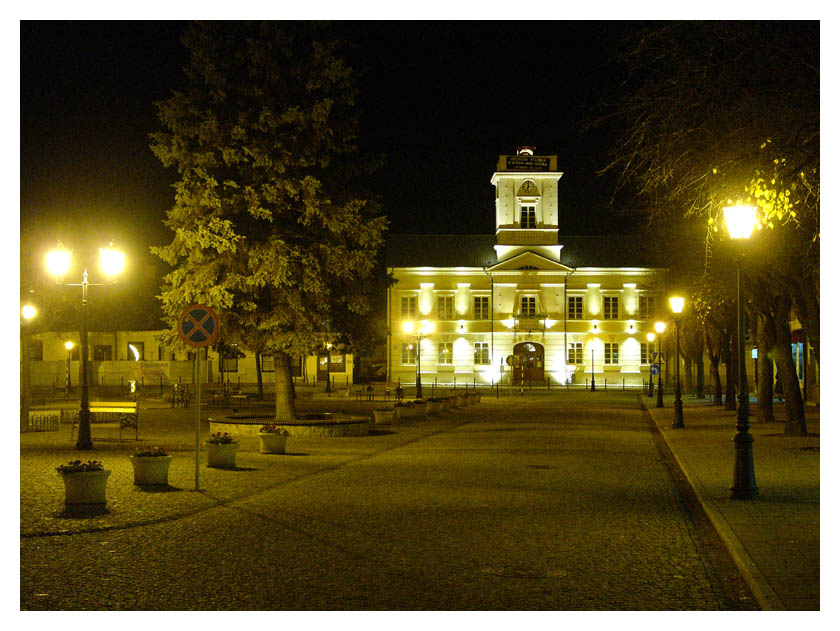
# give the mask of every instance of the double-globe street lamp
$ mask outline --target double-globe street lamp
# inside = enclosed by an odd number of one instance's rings
[[[87,317],[88,287],[114,284],[116,276],[121,272],[125,262],[125,254],[109,247],[99,249],[100,257],[100,268],[103,273],[111,281],[106,283],[89,283],[87,268],[83,269],[82,279],[81,283],[67,283],[66,286],[76,286],[82,288],[82,319],[80,337],[80,376],[81,398],[79,417],[79,429],[76,444],[76,450],[88,450],[93,449],[90,424],[90,408],[88,378],[88,350]],[[71,261],[71,252],[60,245],[48,253],[46,259],[47,270],[55,279],[60,285],[70,269]]]
[[[737,260],[737,356],[739,387],[737,418],[737,433],[733,440],[735,447],[734,483],[731,489],[731,499],[753,499],[759,494],[755,479],[752,443],[753,439],[749,432],[749,399],[745,363],[745,327],[743,282],[740,256],[742,252],[738,252]],[[756,218],[756,206],[738,206],[724,207],[724,216],[730,238],[741,243],[751,236]]]
[[[683,297],[679,296],[674,296],[669,299],[670,308],[674,315],[676,346],[676,354],[675,358],[676,368],[676,377],[674,407],[674,419],[672,425],[673,428],[684,428],[683,415],[683,406],[681,398],[680,363],[679,317],[683,310],[685,301]]]
[[[29,410],[31,398],[30,375],[30,326],[32,321],[37,315],[37,308],[30,304],[24,304],[21,309],[22,324],[21,329],[21,403],[20,409],[21,413],[20,424],[21,431],[27,430],[29,422]]]
[[[661,321],[657,321],[654,326],[655,330],[659,337],[658,360],[658,378],[657,397],[656,408],[664,408],[662,382],[662,337],[666,327],[666,323]]]
[[[426,319],[418,323],[411,321],[405,321],[402,326],[404,332],[410,335],[415,334],[417,339],[415,351],[416,369],[416,398],[422,398],[421,367],[421,343],[423,336],[428,335],[434,331],[434,324]]]

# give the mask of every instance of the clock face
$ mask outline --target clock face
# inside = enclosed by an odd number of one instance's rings
[[[523,183],[520,189],[520,195],[533,195],[537,194],[537,187],[533,181],[528,180]]]

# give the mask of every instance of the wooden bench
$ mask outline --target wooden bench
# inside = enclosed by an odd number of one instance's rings
[[[139,403],[135,401],[120,401],[112,402],[96,401],[90,403],[91,434],[95,428],[119,429],[119,440],[122,440],[122,431],[133,427],[135,432],[135,440],[139,440],[138,420],[139,416]],[[71,429],[71,441],[79,423],[79,415],[76,411]]]

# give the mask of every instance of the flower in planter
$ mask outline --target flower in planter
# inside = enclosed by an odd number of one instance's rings
[[[135,457],[163,457],[169,455],[165,448],[157,446],[158,447],[152,447],[140,448],[135,451]]]
[[[217,432],[212,434],[207,438],[206,442],[212,444],[230,444],[236,442],[232,436],[226,432]]]
[[[104,464],[99,461],[91,461],[83,462],[80,460],[76,460],[63,465],[56,467],[57,472],[62,475],[80,472],[87,472],[104,471]]]
[[[413,408],[415,403],[411,402],[401,402],[396,404],[397,407]]]
[[[386,408],[374,408],[374,411],[381,412],[389,412],[393,411],[392,408]],[[397,404],[398,406],[401,404]]]
[[[427,400],[423,399],[417,399],[413,401],[409,403],[411,403],[414,405],[422,405],[426,404]]]
[[[288,436],[291,434],[283,427],[275,424],[271,424],[269,425],[263,425],[260,429],[260,433],[267,433],[278,434]]]

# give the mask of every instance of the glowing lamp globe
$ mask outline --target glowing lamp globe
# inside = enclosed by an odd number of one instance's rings
[[[30,305],[24,305],[21,310],[21,314],[24,319],[28,321],[34,318],[37,314],[37,310],[34,306]]]
[[[73,348],[74,347],[74,343],[71,341],[67,341],[64,345],[66,349],[66,350],[71,351]]]
[[[66,275],[70,267],[71,253],[67,250],[60,247],[49,252],[46,257],[46,266],[49,273],[55,278],[60,279]]]
[[[725,221],[731,239],[748,239],[752,234],[755,222],[757,208],[754,206],[737,205],[723,208]]]
[[[661,334],[665,331],[666,327],[666,323],[660,321],[655,323],[654,327],[657,333]]]
[[[649,332],[646,337],[649,342],[653,342],[655,338],[655,334],[651,332]]]
[[[402,325],[402,329],[405,333],[409,334],[413,333],[414,329],[414,323],[410,321],[405,321]]]
[[[675,296],[668,299],[669,300],[670,307],[673,313],[678,314],[682,312],[684,307],[685,299],[680,296]]]
[[[113,277],[118,275],[123,269],[125,262],[125,253],[107,247],[99,249],[100,255],[100,268],[107,277]]]

